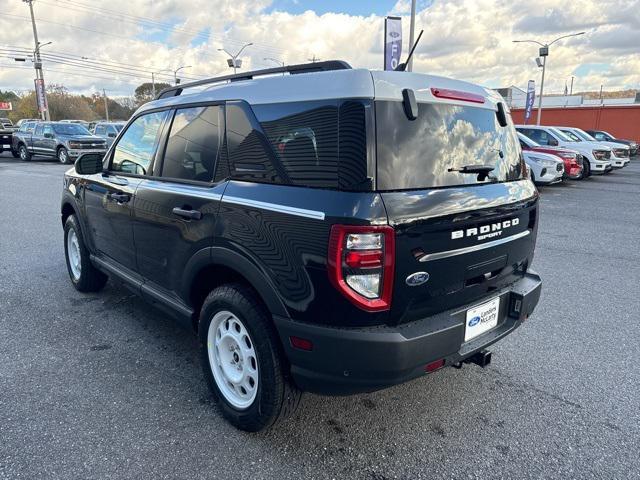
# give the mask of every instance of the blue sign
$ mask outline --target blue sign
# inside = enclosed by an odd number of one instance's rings
[[[525,125],[531,116],[535,98],[535,84],[534,80],[529,80],[528,84],[526,100],[526,105],[525,110],[524,121]]]
[[[385,17],[385,37],[384,60],[384,70],[395,70],[399,63],[402,51],[402,32],[401,17]]]

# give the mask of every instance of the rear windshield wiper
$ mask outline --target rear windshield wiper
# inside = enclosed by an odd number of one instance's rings
[[[448,172],[457,172],[467,174],[478,174],[477,181],[484,181],[489,175],[489,173],[495,169],[495,166],[485,165],[466,165],[459,168],[448,168]]]

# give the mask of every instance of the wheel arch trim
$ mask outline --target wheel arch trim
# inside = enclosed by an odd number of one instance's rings
[[[183,275],[181,296],[186,303],[190,303],[190,294],[194,281],[202,270],[206,268],[220,266],[231,270],[246,279],[249,285],[255,289],[271,314],[289,318],[290,316],[276,289],[259,267],[248,259],[233,250],[223,247],[207,247],[196,252],[186,264]]]

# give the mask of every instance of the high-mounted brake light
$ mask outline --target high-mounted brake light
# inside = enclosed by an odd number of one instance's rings
[[[431,88],[431,92],[435,97],[439,98],[443,98],[455,100],[466,101],[476,103],[485,103],[485,98],[480,95],[467,92],[449,89],[435,88]]]
[[[331,230],[329,245],[328,272],[332,284],[355,305],[364,310],[373,312],[386,310],[390,308],[393,286],[395,254],[395,232],[391,226],[366,226],[334,225]]]

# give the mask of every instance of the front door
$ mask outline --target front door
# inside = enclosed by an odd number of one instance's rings
[[[155,178],[142,180],[136,194],[134,232],[139,272],[152,287],[170,294],[179,294],[183,272],[189,260],[201,249],[212,246],[220,201],[226,185],[223,172],[228,168],[220,168],[220,163],[226,161],[222,148],[224,136],[224,107],[216,105],[210,105],[177,109],[171,122],[163,155],[159,154],[154,169]]]
[[[30,144],[32,154],[42,154],[43,148],[42,148],[44,129],[44,124],[39,123],[35,128],[32,134],[31,139],[31,146]]]
[[[56,156],[56,141],[54,138],[54,133],[53,129],[51,125],[45,125],[42,138],[39,140],[40,144],[39,146],[42,154]]]
[[[106,159],[107,167],[105,172],[90,177],[85,192],[85,203],[91,239],[97,254],[113,261],[133,271],[137,271],[133,234],[133,208],[137,189],[144,176],[151,172],[160,136],[167,112],[163,111],[142,115],[132,122]]]

